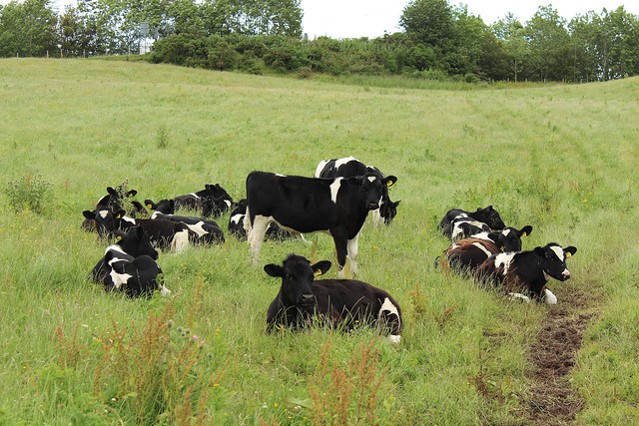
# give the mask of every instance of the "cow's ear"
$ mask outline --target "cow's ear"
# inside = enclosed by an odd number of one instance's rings
[[[533,229],[534,228],[530,225],[526,225],[528,226],[524,226],[520,231],[520,235],[524,237],[525,237],[531,234]]]
[[[573,246],[569,246],[563,249],[565,254],[566,258],[570,257],[576,253],[577,249],[577,248]]]
[[[119,210],[113,212],[115,219],[121,219],[126,213],[123,209],[119,209]]]
[[[282,267],[276,264],[266,264],[263,269],[269,276],[276,277],[283,277],[283,272]]]
[[[396,207],[400,204],[401,200],[399,200],[393,203],[394,208],[395,207]]]
[[[133,189],[131,190],[129,190],[126,195],[128,197],[132,197],[137,195],[137,190]]]
[[[150,199],[146,199],[144,202],[147,208],[152,209],[154,209],[154,205],[155,203]]]
[[[393,176],[395,175],[389,175],[391,176],[387,176],[384,180],[384,182],[388,188],[394,185],[397,181],[397,177]]]
[[[109,195],[110,194],[116,196],[118,195],[116,190],[112,187],[107,187],[106,189]]]
[[[95,219],[96,212],[94,211],[88,210],[84,210],[83,212],[83,216],[87,219]]]
[[[331,266],[331,262],[329,261],[320,261],[311,266],[312,269],[315,275],[316,276],[320,276],[324,274],[329,270]]]

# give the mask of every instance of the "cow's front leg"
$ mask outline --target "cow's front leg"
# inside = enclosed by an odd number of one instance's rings
[[[251,226],[247,236],[247,240],[249,244],[249,250],[254,264],[257,265],[258,260],[261,247],[266,231],[272,218],[259,215],[256,215]]]
[[[338,278],[345,278],[345,271],[344,269],[346,261],[347,255],[347,238],[345,233],[338,230],[331,230],[331,233],[334,239],[337,254],[337,258],[339,269],[337,274]]]

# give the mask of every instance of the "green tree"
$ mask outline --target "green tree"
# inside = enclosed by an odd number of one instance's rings
[[[441,51],[450,48],[454,35],[453,11],[447,0],[412,0],[404,9],[400,18],[400,25],[406,32],[408,36],[418,42],[435,48]]]
[[[58,51],[56,34],[57,18],[55,12],[51,9],[49,0],[26,0],[21,3],[13,0],[2,9],[0,15],[0,56],[44,56]]]
[[[507,58],[508,67],[511,77],[517,82],[522,71],[528,55],[528,44],[524,27],[512,13],[506,13],[505,18],[497,21],[492,27],[493,32],[498,39],[503,41],[503,46],[504,52]]]
[[[540,6],[532,18],[527,23],[525,32],[528,43],[530,70],[529,76],[534,79],[544,81],[549,79],[556,80],[561,80],[572,77],[573,73],[571,67],[574,62],[572,58],[573,52],[570,48],[570,41],[566,26],[566,20],[558,15],[557,10],[549,6]]]

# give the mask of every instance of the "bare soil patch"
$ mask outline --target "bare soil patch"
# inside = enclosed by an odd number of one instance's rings
[[[583,332],[595,314],[589,309],[594,303],[594,297],[575,286],[571,286],[559,296],[559,303],[551,308],[535,343],[532,347],[529,359],[530,366],[528,375],[533,380],[525,416],[533,425],[565,425],[573,422],[583,406],[583,401],[570,383],[568,375],[575,363],[575,355],[581,346]]]

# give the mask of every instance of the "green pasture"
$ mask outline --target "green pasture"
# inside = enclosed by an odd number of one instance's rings
[[[83,60],[0,59],[0,425],[33,424],[258,424],[503,425],[526,424],[532,378],[527,357],[552,306],[510,302],[466,279],[437,270],[433,263],[449,243],[435,228],[445,212],[452,207],[471,209],[492,204],[508,225],[535,227],[524,243],[526,250],[552,241],[579,248],[569,263],[571,281],[548,283],[561,304],[572,291],[586,294],[585,310],[593,315],[569,380],[584,402],[577,424],[631,424],[636,421],[639,395],[637,302],[638,290],[638,79],[574,86],[503,86],[481,90],[422,90],[363,82],[353,85],[208,71],[142,63]],[[106,293],[87,277],[109,243],[81,230],[82,210],[91,209],[107,187],[127,182],[140,200],[171,197],[201,189],[205,183],[220,183],[236,199],[243,198],[245,176],[254,170],[311,176],[319,160],[352,155],[399,178],[389,195],[402,203],[390,228],[366,224],[359,242],[360,279],[389,290],[403,308],[405,327],[399,347],[364,327],[348,335],[318,327],[302,333],[265,334],[265,311],[280,287],[260,266],[281,261],[290,253],[336,262],[332,240],[325,234],[310,235],[306,242],[264,243],[258,268],[249,259],[247,244],[229,236],[222,246],[191,248],[183,254],[162,253],[159,259],[171,297],[137,301]],[[18,181],[44,182],[40,195],[49,195],[42,213],[16,208],[7,190]],[[226,230],[228,213],[217,221]]]

